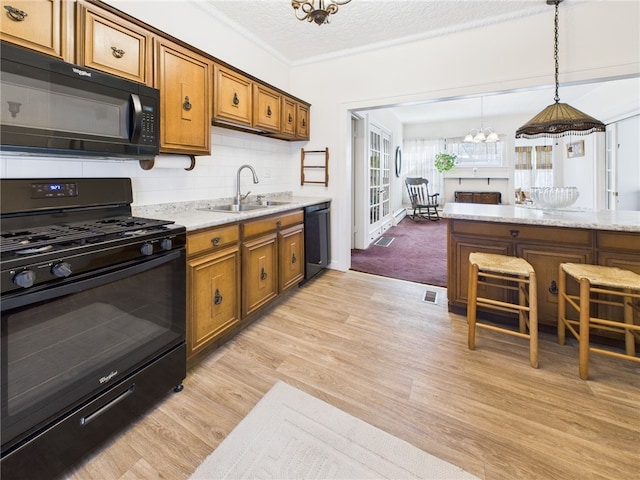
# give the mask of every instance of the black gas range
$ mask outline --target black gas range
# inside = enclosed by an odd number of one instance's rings
[[[4,179],[1,184],[2,210],[0,251],[2,265],[1,290],[3,295],[14,290],[37,287],[62,279],[163,252],[184,246],[186,239],[185,228],[164,220],[131,217],[131,188],[128,179],[57,179],[53,180],[33,179]]]
[[[0,346],[1,453],[0,475],[9,478],[52,478],[65,472],[113,435],[117,433],[172,389],[179,391],[186,372],[186,229],[169,221],[133,217],[131,206],[133,197],[131,181],[126,178],[84,178],[80,179],[0,179],[0,251],[2,295],[0,301],[2,316]]]

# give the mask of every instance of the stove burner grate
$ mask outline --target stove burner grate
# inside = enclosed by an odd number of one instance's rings
[[[150,229],[156,229],[174,222],[169,221],[131,217],[115,217],[63,224],[50,225],[42,227],[36,227],[26,230],[11,231],[0,234],[0,249],[3,253],[14,252],[23,255],[33,253],[37,253],[51,249],[53,245],[58,244],[86,243],[108,235],[140,235]]]

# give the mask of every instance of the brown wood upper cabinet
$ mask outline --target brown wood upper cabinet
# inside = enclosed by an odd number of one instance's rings
[[[286,138],[294,138],[296,135],[297,102],[294,100],[286,96],[282,96],[282,107],[281,128],[280,133]]]
[[[60,0],[1,0],[1,7],[2,19],[0,23],[0,39],[46,54],[67,60],[67,51],[68,28],[66,24],[67,10],[69,6],[68,2]]]
[[[218,121],[229,122],[240,125],[248,126],[252,126],[252,102],[253,98],[252,93],[252,88],[253,82],[248,78],[233,70],[214,63],[214,74],[213,87],[214,91],[213,100],[213,120]]]
[[[281,102],[282,95],[274,90],[257,83],[253,83],[253,127],[263,130],[276,133],[280,133],[281,111]]]
[[[211,103],[210,99],[212,62],[207,58],[181,46],[163,38],[156,38],[156,58],[154,76],[154,86],[160,90],[161,100],[160,108],[161,114],[160,132],[161,136],[161,153],[210,154],[211,130]]]
[[[152,70],[152,33],[122,18],[84,1],[78,0],[76,14],[77,24],[76,63],[145,84],[152,85],[153,81]]]
[[[310,115],[309,106],[298,102],[296,109],[296,140],[309,140],[310,136],[310,129],[309,125],[310,119]]]
[[[237,128],[241,130],[267,132],[271,137],[288,140],[309,140],[309,105],[298,101],[229,67],[214,62],[213,87],[213,113],[212,120],[214,124],[224,127]]]

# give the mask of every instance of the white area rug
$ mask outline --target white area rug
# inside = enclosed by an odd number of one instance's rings
[[[478,479],[472,475],[318,399],[279,381],[258,403],[219,446],[198,468],[190,479],[379,479]]]

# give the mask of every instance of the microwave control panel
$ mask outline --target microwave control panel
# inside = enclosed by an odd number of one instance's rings
[[[156,122],[157,121],[156,116],[155,109],[151,106],[143,105],[142,110],[142,125],[140,139],[140,143],[147,144],[153,144],[157,142],[157,134],[158,130]]]

